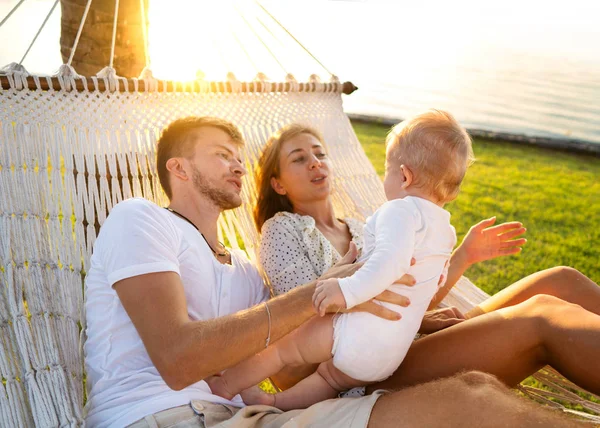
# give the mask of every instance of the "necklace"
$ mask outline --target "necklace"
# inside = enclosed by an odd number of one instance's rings
[[[205,241],[208,246],[211,250],[215,256],[222,257],[228,256],[229,252],[226,248],[224,244],[219,241],[219,244],[223,247],[224,251],[225,252],[219,252],[215,251],[206,238],[196,225],[186,217],[178,212],[168,207],[165,207],[165,209],[181,218],[186,221],[190,224],[198,231]]]

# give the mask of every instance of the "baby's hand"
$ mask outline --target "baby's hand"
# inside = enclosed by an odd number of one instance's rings
[[[318,282],[313,297],[313,305],[318,314],[322,317],[329,312],[336,312],[345,309],[347,305],[337,279],[333,278]]]

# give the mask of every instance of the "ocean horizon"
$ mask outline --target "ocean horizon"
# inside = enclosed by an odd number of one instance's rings
[[[563,7],[549,5],[544,2],[507,0],[500,5],[459,0],[448,4],[444,2],[429,2],[425,5],[378,1],[317,1],[299,2],[265,1],[263,5],[328,69],[343,81],[350,80],[360,89],[343,99],[346,113],[396,119],[401,119],[429,108],[449,110],[468,128],[567,140],[572,139],[600,144],[600,27],[597,22],[600,12],[600,3],[592,0],[575,0]],[[6,41],[0,47],[0,66],[19,61],[53,3],[49,0],[32,0],[24,4],[0,30],[0,40]],[[59,42],[60,7],[57,7],[23,65],[31,73],[52,74],[61,63]],[[175,64],[182,56],[175,50],[152,55],[154,76],[169,78],[168,72],[161,74],[161,64]],[[327,81],[327,73],[311,61],[307,64],[291,64],[290,69],[300,81],[315,72]],[[0,0],[0,18],[5,16],[18,0]],[[238,79],[252,79],[255,71],[235,71]],[[282,70],[266,72],[272,80],[282,80],[285,75]],[[160,26],[150,15],[151,28]]]

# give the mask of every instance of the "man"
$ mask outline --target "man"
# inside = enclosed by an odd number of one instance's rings
[[[307,284],[266,303],[268,294],[257,271],[241,252],[227,250],[217,239],[217,219],[222,211],[240,206],[241,179],[246,172],[240,158],[243,141],[239,129],[221,119],[192,117],[175,121],[162,134],[157,151],[157,166],[160,182],[170,201],[168,210],[142,199],[131,199],[115,206],[102,228],[96,242],[86,283],[87,340],[85,347],[89,389],[87,423],[91,426],[126,426],[145,427],[168,426],[184,422],[190,426],[357,426],[416,426],[438,424],[442,419],[446,425],[480,425],[501,419],[503,424],[514,425],[523,418],[540,423],[551,420],[547,414],[513,397],[491,376],[473,372],[384,395],[380,391],[366,397],[329,400],[306,409],[284,413],[267,406],[245,406],[238,396],[231,401],[213,395],[203,380],[253,355],[295,329],[314,315],[312,300],[315,282]],[[351,275],[357,267],[349,263],[356,254],[348,254],[326,277]],[[357,308],[392,320],[397,315],[372,301]],[[407,304],[402,296],[386,293],[378,299],[400,304]]]

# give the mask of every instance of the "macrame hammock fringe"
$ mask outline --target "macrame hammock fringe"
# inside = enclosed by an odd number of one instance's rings
[[[113,206],[126,198],[143,197],[163,206],[167,204],[156,174],[155,145],[162,129],[172,121],[187,116],[218,116],[239,125],[246,142],[244,163],[249,173],[243,184],[243,207],[223,213],[219,222],[220,236],[236,249],[241,243],[249,256],[255,262],[259,236],[252,220],[251,209],[257,197],[253,175],[263,146],[270,135],[288,123],[300,122],[322,131],[336,172],[333,199],[337,215],[364,219],[386,200],[381,182],[365,154],[342,107],[342,93],[350,93],[355,88],[348,82],[342,84],[335,76],[325,84],[314,74],[308,82],[300,83],[290,74],[280,83],[271,82],[261,72],[253,82],[239,82],[231,72],[224,82],[197,81],[185,83],[154,80],[148,64],[139,79],[118,78],[112,64],[116,31],[113,33],[110,65],[93,77],[80,77],[70,65],[92,0],[88,0],[70,58],[54,76],[29,75],[19,61],[0,70],[0,283],[0,427],[27,427],[84,426],[84,354],[85,324],[83,282],[97,234]],[[522,392],[543,403],[600,423],[600,398],[582,390],[548,367],[533,376],[544,387],[520,386]],[[489,296],[463,276],[444,301],[466,312]],[[20,6],[21,0],[1,24]]]

